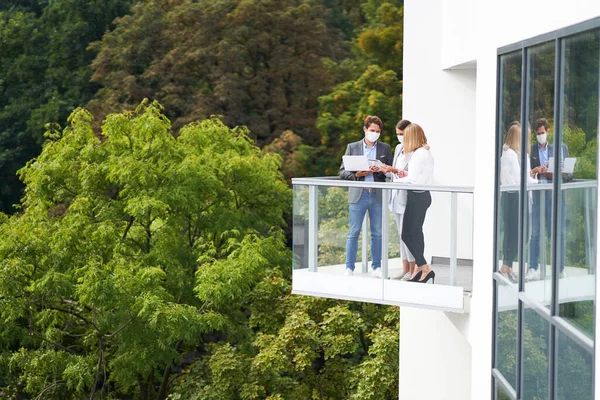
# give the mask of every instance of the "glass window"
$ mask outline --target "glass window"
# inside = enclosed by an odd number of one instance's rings
[[[596,27],[573,35],[580,26],[557,31],[552,40],[541,42],[534,39],[510,47],[511,51],[499,56],[499,98],[497,144],[498,174],[498,194],[496,216],[496,252],[494,281],[496,293],[494,355],[495,399],[509,399],[518,394],[520,400],[582,400],[593,399],[594,365],[592,346],[594,338],[598,188],[597,183],[597,159],[600,110],[600,21],[595,21]],[[525,178],[526,195],[520,193],[521,178]],[[525,115],[521,116],[521,97],[525,102]]]
[[[550,324],[536,310],[529,308],[525,308],[523,317],[524,321],[523,346],[523,376],[524,374],[522,397],[525,400],[531,400],[548,399],[549,370],[548,366],[550,349],[549,341],[550,337]]]
[[[527,54],[527,115],[528,177],[526,184],[528,191],[525,219],[527,228],[525,239],[526,249],[525,253],[526,271],[525,279],[526,281],[525,290],[532,300],[550,307],[552,290],[551,281],[552,274],[551,261],[551,236],[553,200],[552,175],[548,172],[553,155],[554,96],[555,74],[555,42],[551,41],[528,49]]]
[[[498,385],[496,388],[496,399],[499,400],[511,400],[511,397],[507,394],[505,392],[502,388],[502,387]]]
[[[496,329],[495,367],[512,387],[516,389],[517,377],[517,341],[518,333],[517,328],[518,316],[517,312],[518,304],[517,292],[514,287],[505,285],[498,285],[497,294]]]
[[[563,155],[565,160],[571,158],[575,160],[574,170],[563,174],[561,209],[561,234],[559,238],[561,255],[559,289],[560,296],[559,315],[568,320],[592,338],[594,327],[593,321],[595,292],[596,228],[597,196],[597,168],[598,104],[600,61],[600,31],[596,30],[567,38],[563,43],[563,71],[564,91],[561,112],[562,117]]]
[[[521,106],[521,71],[522,57],[520,51],[502,56],[500,64],[501,84],[500,128],[498,141],[500,145],[499,151],[500,163],[499,167],[500,187],[498,203],[496,244],[497,252],[497,269],[507,282],[516,284],[518,272],[518,234],[519,208],[521,144],[520,132]]]
[[[557,344],[556,342],[557,366],[556,400],[591,400],[594,398],[593,387],[593,356],[583,349],[570,339],[571,338],[557,329]]]

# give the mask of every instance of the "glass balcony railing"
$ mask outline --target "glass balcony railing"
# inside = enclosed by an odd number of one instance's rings
[[[386,304],[434,308],[457,312],[466,312],[465,298],[472,289],[473,195],[473,187],[431,185],[421,186],[387,182],[365,182],[342,180],[336,177],[296,178],[292,180],[294,192],[293,233],[293,293]],[[399,279],[403,272],[403,265],[400,254],[400,236],[397,226],[397,214],[391,211],[388,204],[392,193],[398,190],[430,190],[432,203],[427,212],[423,229],[425,241],[425,257],[436,274],[434,285],[403,281]],[[353,276],[346,276],[346,248],[350,226],[348,194],[349,188],[377,189],[377,198],[381,203],[381,276],[373,277],[369,217],[365,215],[358,240],[357,253]]]

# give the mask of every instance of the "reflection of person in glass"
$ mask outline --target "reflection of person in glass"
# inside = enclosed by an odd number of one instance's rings
[[[400,170],[406,170],[410,159],[404,152],[404,131],[411,122],[407,120],[400,120],[396,126],[396,131],[399,143],[395,148],[394,159],[392,166],[385,166],[381,169],[394,181],[398,181],[398,175]],[[402,232],[404,214],[407,202],[407,190],[393,190],[390,200],[389,207],[394,214],[399,235],[401,236]],[[400,246],[403,269],[402,273],[394,279],[409,280],[414,272],[415,266],[415,259],[410,251],[402,239],[400,239]]]
[[[428,190],[407,190],[407,203],[403,220],[402,239],[415,259],[416,266],[409,281],[426,283],[430,278],[434,283],[435,273],[431,269],[424,256],[424,244],[423,226],[427,210],[431,204],[431,196]],[[399,170],[395,181],[402,183],[410,183],[416,185],[431,185],[433,181],[434,160],[430,150],[423,130],[418,124],[410,123],[404,131],[404,150],[406,157],[410,157],[408,164],[408,171]]]
[[[500,178],[501,190],[503,186],[514,186],[514,190],[502,190],[501,197],[502,217],[504,229],[502,252],[503,264],[500,269],[503,276],[515,284],[517,279],[512,267],[513,263],[516,259],[518,254],[518,231],[519,187],[521,180],[521,128],[519,122],[513,122],[510,127],[505,137],[501,159],[501,171]],[[528,182],[537,183],[537,181],[528,173]],[[527,171],[531,171],[529,157],[526,157],[527,163]]]
[[[381,190],[374,189],[352,188],[348,189],[349,215],[349,221],[350,227],[346,244],[346,264],[345,275],[353,275],[358,247],[358,239],[365,215],[368,211],[370,224],[373,277],[381,277],[382,231],[382,195]],[[367,116],[364,121],[363,128],[365,136],[362,140],[351,143],[347,146],[345,155],[365,155],[370,159],[376,159],[385,164],[392,164],[393,156],[389,145],[378,141],[383,125],[381,119],[375,116]],[[348,180],[371,182],[385,182],[386,176],[378,167],[372,165],[368,171],[359,171],[355,172],[345,171],[343,161],[339,171],[340,178]]]
[[[548,190],[542,191],[533,191],[532,218],[532,222],[530,242],[529,266],[525,280],[535,280],[540,279],[539,263],[541,220],[540,216],[541,210],[541,204],[543,200],[545,209],[544,216],[545,221],[544,223],[546,236],[549,241],[551,226],[552,198],[552,192]],[[550,157],[554,157],[554,146],[547,141],[547,137],[549,125],[545,118],[538,118],[535,123],[537,144],[531,153],[531,165],[533,168],[532,173],[536,175],[541,183],[547,183],[552,182],[552,173],[547,171]],[[561,204],[562,210],[562,222],[560,230],[561,234],[559,239],[561,247],[561,253],[560,269],[561,275],[563,275],[565,255],[564,246],[565,224],[566,226],[565,205],[564,196],[562,196]],[[567,146],[563,143],[562,148],[561,160],[569,156],[569,151]],[[573,179],[573,175],[562,173],[563,181],[569,181]]]

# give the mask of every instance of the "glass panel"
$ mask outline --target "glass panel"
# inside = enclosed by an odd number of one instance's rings
[[[398,204],[404,200],[397,201],[397,196],[405,196],[397,191],[391,190],[391,196],[393,196],[393,201],[397,202],[396,206],[392,211],[392,205],[391,200],[389,206],[383,209],[388,211],[388,276],[393,279],[402,279],[405,273],[409,273],[414,267],[414,259],[401,240],[401,232],[404,214],[399,212],[404,210]]]
[[[520,158],[520,131],[518,122],[521,117],[521,68],[522,60],[521,51],[501,56],[500,68],[501,80],[500,84],[501,88],[500,130],[498,134],[501,147],[498,152],[500,156],[500,191],[498,200],[496,245],[497,249],[497,268],[508,282],[516,283],[518,271],[518,232],[519,210]]]
[[[517,329],[518,317],[517,312],[518,300],[516,288],[512,285],[501,285],[497,283],[497,289],[496,329],[496,337],[495,352],[496,356],[495,363],[495,368],[500,371],[513,388],[516,388],[517,376]]]
[[[328,272],[343,273],[346,265],[346,247],[349,235],[349,217],[348,188],[340,187],[328,187],[320,186],[318,193],[318,209],[319,215],[318,236],[318,260],[319,272]],[[355,258],[354,269],[356,274],[361,274],[361,265],[363,253],[362,248],[362,231],[364,218],[356,222],[356,236],[352,235],[351,246],[351,250],[354,249]]]
[[[293,233],[292,237],[293,249],[293,269],[304,269],[308,268],[308,234],[309,236],[308,225],[309,187],[305,185],[294,185],[293,190]]]
[[[559,289],[559,315],[568,320],[592,338],[594,331],[593,321],[595,294],[595,284],[597,188],[597,164],[598,104],[600,61],[600,31],[596,30],[565,39],[563,45],[563,107],[561,111],[564,144],[563,151],[565,159],[575,158],[574,172],[563,174],[561,207],[563,214],[561,221],[562,227],[559,239],[561,243],[561,254]]]
[[[593,356],[575,343],[566,335],[557,329],[557,370],[556,393],[556,399],[561,400],[591,400],[594,398],[593,391]]]
[[[500,385],[496,385],[496,397],[495,395],[496,400],[511,400],[511,397],[507,394],[506,394],[504,390]]]
[[[472,288],[472,239],[473,235],[472,222],[472,196],[468,194],[455,194],[457,216],[456,235],[451,231],[452,193],[431,191],[431,205],[427,210],[423,228],[425,247],[425,257],[427,261],[431,261],[431,266],[435,273],[435,284],[451,285],[451,279],[450,262],[452,239],[456,240],[456,251],[457,263],[454,273],[454,280],[455,286],[459,286],[470,292]],[[383,209],[388,209],[388,249],[389,253],[388,266],[389,277],[393,279],[401,279],[405,271],[409,271],[414,263],[414,258],[404,244],[401,252],[401,234],[399,230],[401,226],[404,214],[392,211],[391,205]],[[403,211],[396,205],[394,211]]]
[[[529,400],[548,399],[549,370],[548,365],[550,345],[549,347],[550,328],[549,323],[537,312],[533,309],[525,307],[524,315],[523,356],[524,359],[523,370],[524,377],[522,395],[524,400]]]
[[[551,237],[553,192],[552,187],[552,174],[546,172],[553,157],[554,94],[555,76],[555,41],[533,47],[528,50],[528,71],[527,75],[528,95],[527,113],[528,125],[528,150],[529,158],[527,187],[528,191],[528,205],[525,218],[527,228],[525,258],[527,267],[525,291],[530,298],[549,307],[552,299]]]

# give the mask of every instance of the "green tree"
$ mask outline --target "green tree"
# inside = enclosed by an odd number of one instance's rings
[[[362,4],[366,22],[353,41],[353,58],[329,65],[334,74],[342,79],[329,94],[319,97],[319,115],[316,124],[322,136],[322,145],[319,149],[321,157],[329,161],[324,172],[328,174],[337,174],[341,157],[347,144],[363,137],[362,122],[367,115],[376,115],[383,119],[384,125],[381,140],[390,143],[396,143],[394,126],[402,115],[402,80],[403,6],[401,1],[391,1],[371,0]]]
[[[112,23],[113,19],[127,12],[134,0],[87,1],[67,0],[58,2],[36,1],[4,1],[0,7],[0,168],[0,212],[14,212],[13,205],[19,203],[23,187],[15,173],[32,158],[39,154],[43,140],[44,127],[46,123],[53,122],[64,126],[68,116],[75,108],[88,102],[99,86],[95,84],[90,84],[91,70],[89,66],[95,54],[87,48],[88,43],[99,40]]]
[[[173,399],[187,400],[196,399],[299,399],[398,399],[398,309],[358,303],[348,303],[308,297],[291,297],[286,295],[289,289],[279,278],[274,277],[276,285],[268,284],[256,292],[260,297],[254,297],[252,326],[257,331],[251,347],[240,344],[233,346],[227,343],[214,346],[209,356],[191,366],[186,372],[172,394]],[[260,298],[271,301],[256,301]],[[273,310],[279,310],[273,317]]]
[[[116,398],[165,399],[171,374],[194,354],[206,352],[208,343],[219,338],[236,340],[252,334],[242,322],[247,318],[242,305],[266,274],[291,259],[279,227],[290,202],[290,192],[279,171],[280,157],[263,153],[250,142],[245,129],[230,129],[215,119],[182,127],[177,138],[170,134],[171,126],[157,104],[142,105],[134,112],[110,115],[103,123],[101,138],[93,134],[90,114],[80,108],[71,115],[68,126],[61,134],[51,133],[40,156],[19,173],[27,186],[21,214],[0,218],[0,369],[3,373],[1,392],[51,399],[87,398]]]

